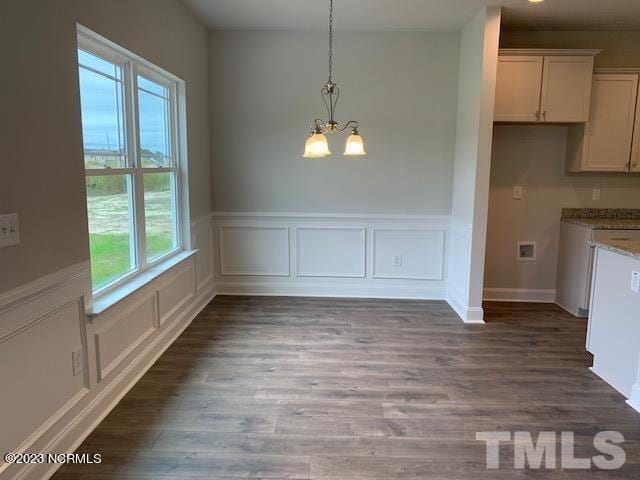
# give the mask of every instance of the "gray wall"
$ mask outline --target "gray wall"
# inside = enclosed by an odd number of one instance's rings
[[[210,165],[209,156],[207,31],[178,1],[172,0],[47,0],[4,0],[0,5],[0,50],[3,64],[2,81],[3,100],[0,130],[2,150],[0,158],[0,213],[18,212],[20,216],[21,242],[20,246],[0,249],[0,292],[4,291],[89,258],[84,183],[76,49],[76,21],[186,80],[188,110],[187,114],[190,175],[191,215],[196,216],[210,212]]]
[[[640,67],[640,31],[504,31],[501,36],[501,47],[510,48],[595,48],[604,50],[595,59],[595,67]]]
[[[305,159],[301,157],[310,122],[317,116],[326,117],[319,91],[327,78],[327,34],[320,32],[245,32],[218,31],[210,33],[211,110],[214,187],[214,209],[218,211],[356,213],[421,214],[450,214],[453,155],[455,135],[459,33],[336,32],[333,77],[343,91],[336,114],[340,121],[359,120],[368,157],[342,157],[346,134],[329,138],[333,155],[323,159]]]
[[[610,174],[565,174],[565,161],[567,126],[496,125],[494,130],[486,268],[485,273],[485,287],[493,288],[555,289],[559,239],[560,211],[562,207],[640,208],[640,175]],[[537,241],[537,262],[516,262],[517,241]],[[517,185],[525,187],[523,200],[512,200],[512,188]],[[601,201],[592,201],[592,188],[601,188]]]

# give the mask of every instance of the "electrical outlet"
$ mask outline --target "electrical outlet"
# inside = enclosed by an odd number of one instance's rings
[[[75,376],[79,374],[83,371],[82,352],[82,348],[78,348],[72,352],[72,366],[73,376]]]
[[[593,189],[592,192],[592,200],[595,201],[599,201],[601,197],[601,193],[600,189]]]
[[[640,272],[636,271],[633,271],[631,277],[631,291],[636,293],[640,293]]]
[[[17,245],[20,243],[19,234],[19,224],[18,213],[13,213],[15,214],[0,215],[0,248]]]
[[[513,189],[513,199],[515,200],[519,200],[523,198],[523,187],[521,186],[514,186]]]
[[[403,260],[401,255],[394,255],[393,258],[393,265],[394,267],[398,267],[402,266],[402,260]]]

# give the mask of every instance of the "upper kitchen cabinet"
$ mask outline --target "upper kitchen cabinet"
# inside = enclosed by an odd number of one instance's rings
[[[582,123],[588,121],[594,58],[600,50],[561,50],[501,49],[499,54],[494,119],[497,122],[558,123]]]
[[[544,58],[539,56],[501,56],[498,60],[494,117],[494,121],[511,122],[538,122],[540,118],[540,95],[542,82]]]
[[[638,147],[634,148],[635,161],[632,157],[632,144],[634,137],[634,120],[636,112],[639,79],[637,74],[594,74],[591,101],[590,121],[584,125],[571,126],[568,133],[567,150],[567,170],[574,172],[629,172],[631,163],[637,167],[638,159]],[[634,143],[638,144],[638,134]]]
[[[636,99],[637,104],[636,106],[635,121],[635,125],[633,137],[633,141],[631,157],[630,164],[630,172],[640,172],[640,92]]]

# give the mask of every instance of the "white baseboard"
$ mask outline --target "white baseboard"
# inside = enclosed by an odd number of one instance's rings
[[[632,388],[631,394],[629,398],[626,403],[639,413],[640,411],[640,383],[635,383]]]
[[[606,375],[599,371],[596,367],[592,366],[593,367],[589,367],[589,370],[610,386],[615,389],[615,390],[626,398],[627,398],[627,395],[623,392],[612,382],[608,379]]]
[[[347,298],[364,298],[405,299],[440,300],[445,299],[445,290],[438,288],[427,288],[419,286],[395,285],[370,286],[358,285],[323,284],[277,283],[267,282],[263,283],[251,282],[232,283],[218,282],[216,286],[216,293],[222,295],[244,295],[277,296],[322,297]]]
[[[447,301],[452,308],[458,315],[464,323],[471,324],[484,324],[484,310],[480,307],[470,307],[464,302],[450,293],[447,297]]]
[[[555,303],[556,293],[556,289],[530,289],[508,288],[485,288],[483,292],[483,301],[517,302],[546,303]]]
[[[55,433],[47,432],[46,438],[41,438],[34,447],[39,451],[46,452],[73,452],[89,435],[164,352],[190,324],[193,320],[215,296],[213,285],[211,284],[202,290],[189,306],[176,317],[172,324],[140,352],[125,369],[121,372],[81,410],[71,419],[64,419],[64,425]],[[28,465],[20,471],[12,472],[15,480],[44,479],[50,478],[61,465]]]

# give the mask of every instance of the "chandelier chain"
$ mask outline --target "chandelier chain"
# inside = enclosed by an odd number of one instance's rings
[[[329,59],[328,63],[329,71],[329,82],[332,83],[332,78],[333,56],[333,0],[330,0],[329,13]]]

